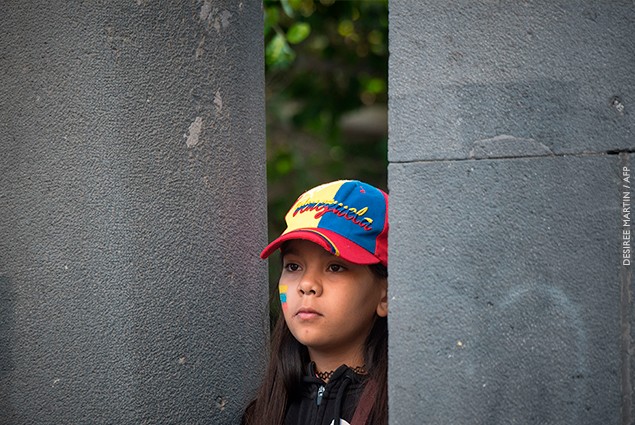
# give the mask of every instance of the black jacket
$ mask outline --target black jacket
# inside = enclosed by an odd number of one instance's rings
[[[354,372],[348,367],[343,365],[336,370],[327,384],[315,376],[314,363],[310,363],[307,374],[303,379],[302,391],[298,394],[290,394],[284,425],[340,425],[338,419],[343,419],[341,425],[351,422],[366,382],[367,378]]]

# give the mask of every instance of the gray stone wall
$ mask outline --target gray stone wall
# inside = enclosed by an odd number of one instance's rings
[[[390,424],[634,424],[633,402],[633,273],[626,249],[630,251],[630,202],[635,164],[634,80],[635,40],[632,34],[635,12],[632,2],[506,1],[449,2],[392,0],[390,4],[390,87],[389,187],[391,198],[390,273]]]
[[[260,378],[268,332],[266,267],[257,255],[266,242],[263,45],[261,4],[250,2],[218,1],[179,1],[160,3],[141,0],[85,2],[3,2],[0,15],[0,424],[195,424],[235,424]]]

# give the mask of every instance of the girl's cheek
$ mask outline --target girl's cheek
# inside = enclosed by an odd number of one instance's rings
[[[279,285],[279,288],[280,300],[283,312],[287,310],[287,296],[288,286],[286,285]]]

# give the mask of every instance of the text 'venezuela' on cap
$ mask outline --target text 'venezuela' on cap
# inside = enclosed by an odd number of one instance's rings
[[[388,255],[387,249],[388,229],[388,194],[366,183],[355,180],[340,180],[318,186],[302,194],[296,201],[286,215],[285,219],[287,227],[280,237],[271,242],[262,252],[260,256],[264,259],[270,255],[286,241],[294,239],[302,239],[316,243],[334,255],[356,264],[372,264],[381,263],[387,267]]]

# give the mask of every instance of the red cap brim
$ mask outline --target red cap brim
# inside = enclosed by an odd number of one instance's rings
[[[332,254],[352,263],[366,265],[379,263],[382,261],[365,249],[336,233],[326,229],[307,228],[295,230],[284,234],[273,241],[261,252],[260,257],[265,260],[286,241],[297,239],[306,240],[317,244]]]

